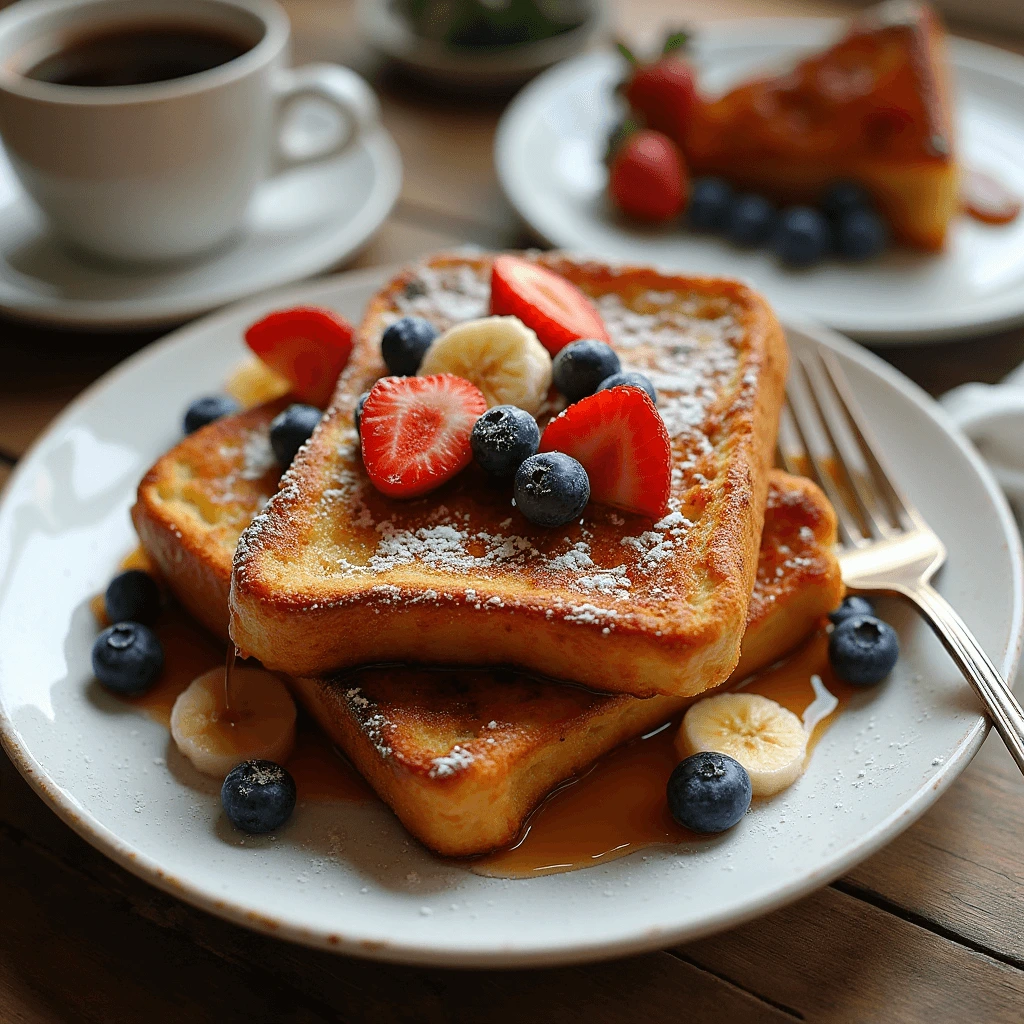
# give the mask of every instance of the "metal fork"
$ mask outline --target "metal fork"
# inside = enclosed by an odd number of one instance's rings
[[[977,693],[1020,770],[1024,773],[1024,711],[981,646],[957,613],[929,582],[946,559],[946,548],[896,482],[834,355],[822,347],[799,343],[792,346],[793,359],[780,426],[779,457],[788,472],[811,476],[823,489],[837,512],[842,551],[840,557],[843,579],[850,591],[891,593],[905,598],[917,607]]]

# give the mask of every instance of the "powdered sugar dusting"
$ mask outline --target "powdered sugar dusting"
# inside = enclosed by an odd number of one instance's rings
[[[689,539],[721,484],[718,433],[731,404],[748,400],[758,385],[758,367],[739,363],[744,331],[730,299],[655,290],[629,295],[629,306],[613,291],[594,300],[626,368],[648,374],[658,391],[658,407],[672,440],[673,464],[668,514],[653,524],[593,506],[563,534],[534,529],[510,506],[511,515],[497,516],[458,501],[459,513],[440,505],[415,506],[412,513],[381,500],[362,472],[354,432],[338,436],[338,467],[314,514],[319,517],[343,518],[354,534],[320,562],[328,574],[351,579],[367,578],[368,587],[345,588],[345,594],[367,595],[382,609],[399,603],[456,601],[484,612],[504,607],[510,570],[542,591],[545,615],[610,631],[637,613],[637,600],[646,607],[680,596],[678,574]],[[441,328],[486,314],[489,306],[489,267],[457,263],[417,267],[395,300],[391,320],[404,315],[424,316]],[[243,573],[251,539],[274,525],[273,509],[292,500],[288,479],[269,507],[271,514],[258,517],[240,546],[235,566]],[[403,567],[427,568],[438,582],[430,590],[414,585],[408,594],[398,585]],[[558,414],[561,403],[554,403],[544,415]],[[399,573],[385,584],[380,577]]]

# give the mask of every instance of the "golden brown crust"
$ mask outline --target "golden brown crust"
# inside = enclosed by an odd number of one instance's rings
[[[429,847],[448,855],[467,855],[498,847],[513,837],[531,808],[555,785],[623,741],[670,718],[687,702],[686,698],[610,696],[500,670],[452,671],[407,668],[359,672],[342,681],[294,680],[297,696],[414,834]],[[215,634],[226,635],[228,582],[233,548],[241,530],[277,486],[275,467],[255,479],[244,479],[246,438],[261,435],[282,402],[223,420],[185,439],[157,463],[143,481],[133,513],[142,541],[179,599]],[[835,552],[835,516],[819,489],[811,481],[772,471],[757,572],[737,675],[743,676],[772,661],[797,644],[841,598],[842,588]]]
[[[839,180],[856,180],[870,191],[899,241],[926,250],[942,249],[949,223],[959,210],[959,177],[944,28],[936,15],[924,4],[881,4],[853,18],[848,35],[824,52],[813,54],[790,70],[745,82],[719,98],[700,104],[692,121],[684,149],[692,171],[723,176],[738,188],[765,194],[782,203],[818,203],[825,188]],[[858,88],[838,87],[858,79]]]
[[[535,257],[595,297],[626,363],[654,375],[674,444],[674,514],[658,524],[591,505],[580,525],[553,532],[531,526],[511,508],[508,490],[490,485],[474,467],[423,499],[403,502],[385,498],[370,486],[358,458],[352,411],[357,397],[383,372],[378,337],[388,319],[409,311],[432,317],[441,326],[486,311],[490,257],[441,256],[399,275],[371,303],[329,412],[265,511],[243,535],[236,556],[231,595],[231,636],[241,649],[279,671],[307,675],[385,658],[425,663],[509,663],[600,688],[643,695],[696,693],[723,680],[736,664],[755,568],[769,468],[787,366],[783,333],[766,302],[741,283],[718,279],[661,275],[652,270],[579,262],[557,254]]]
[[[152,558],[171,589],[188,611],[212,632],[228,640],[226,612],[230,583],[231,561],[241,533],[277,488],[281,468],[273,461],[268,438],[270,420],[288,403],[279,399],[240,414],[221,419],[195,432],[157,461],[141,481],[131,516],[143,547]]]
[[[668,721],[694,698],[660,696],[643,700],[624,695],[606,695],[505,670],[408,668],[359,670],[330,680],[300,678],[291,682],[298,697],[414,835],[432,849],[449,856],[475,855],[507,844],[514,838],[532,808],[555,786],[625,740]],[[775,471],[772,476],[756,586],[736,678],[742,678],[778,660],[811,632],[842,597],[842,585],[835,550],[836,518],[822,493],[812,482]]]

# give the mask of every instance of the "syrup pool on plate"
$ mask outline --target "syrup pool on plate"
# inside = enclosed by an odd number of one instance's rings
[[[476,873],[493,877],[524,878],[579,869],[603,863],[655,845],[700,843],[703,838],[677,825],[669,813],[665,794],[667,780],[679,759],[674,747],[678,718],[604,755],[586,772],[560,786],[539,805],[512,846],[466,863]],[[813,716],[807,756],[855,690],[834,677],[827,660],[828,635],[820,629],[783,661],[739,683],[727,683],[722,689],[742,689],[769,697],[801,717]],[[165,669],[155,686],[142,696],[122,698],[167,727],[175,699],[195,678],[218,665],[226,665],[224,730],[230,730],[229,649],[192,620],[175,602],[163,612],[154,628],[164,647]],[[314,722],[300,714],[294,751],[286,763],[296,782],[299,800],[364,802],[376,798],[368,784],[335,749]],[[151,569],[143,553],[132,553],[121,567]],[[100,624],[106,624],[101,596],[91,602]]]
[[[175,602],[162,611],[153,628],[161,642],[164,652],[164,671],[154,686],[143,695],[121,698],[167,728],[170,723],[171,711],[178,696],[196,678],[218,665],[226,665],[227,645],[213,637],[189,617]],[[295,779],[299,800],[362,802],[373,798],[373,793],[363,779],[333,747],[315,725],[301,714],[297,725],[295,748],[285,764]],[[140,568],[153,571],[142,552],[133,552],[121,565],[121,569]],[[107,625],[101,594],[90,603],[100,625]],[[227,712],[222,719],[226,745],[230,743],[231,715]]]
[[[471,862],[472,871],[486,876],[523,878],[568,871],[610,861],[653,845],[699,843],[703,838],[677,825],[669,813],[665,795],[668,778],[679,759],[673,745],[679,722],[678,718],[604,756],[587,772],[552,793],[531,816],[516,842],[510,847]],[[828,667],[827,634],[821,629],[784,661],[742,682],[739,688],[768,697],[800,716],[821,709],[823,692],[836,698],[823,704],[833,709],[814,723],[808,745],[808,754],[856,689],[838,681]],[[728,683],[724,689],[737,689]]]

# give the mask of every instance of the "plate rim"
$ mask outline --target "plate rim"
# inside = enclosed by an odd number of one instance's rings
[[[452,967],[522,967],[580,963],[655,950],[736,926],[778,908],[830,882],[880,848],[920,817],[962,773],[988,734],[989,722],[981,713],[968,727],[953,754],[905,803],[847,849],[844,855],[742,908],[706,917],[699,925],[639,931],[623,938],[567,944],[549,940],[520,947],[509,945],[476,952],[438,948],[435,943],[370,940],[336,930],[313,929],[280,917],[270,918],[254,907],[220,897],[214,892],[164,872],[154,859],[134,849],[91,815],[83,815],[22,742],[19,731],[0,704],[0,744],[33,789],[58,816],[92,846],[135,875],[191,905],[248,928],[308,946],[387,962]],[[1024,641],[1024,548],[1009,505],[986,465],[937,404],[919,386],[876,355],[811,320],[786,317],[784,327],[828,346],[890,383],[907,400],[918,406],[959,448],[976,473],[1003,529],[997,542],[1005,544],[1013,569],[1013,624],[1006,652],[997,661],[1005,677],[1013,678]],[[217,311],[139,350],[102,376],[66,406],[20,460],[0,497],[0,515],[23,477],[30,473],[36,452],[101,392],[154,354],[172,348],[195,329],[213,330],[286,295],[290,301],[315,301],[344,288],[372,287],[384,283],[397,267],[362,269],[276,290]]]
[[[271,291],[299,284],[354,256],[368,243],[389,217],[400,197],[404,172],[400,148],[391,133],[382,125],[378,125],[357,142],[355,150],[363,149],[371,159],[372,181],[368,198],[350,218],[339,222],[331,236],[332,252],[290,263],[287,272],[255,293],[245,283],[246,275],[239,275],[201,302],[189,290],[157,299],[58,299],[56,305],[49,301],[19,302],[18,296],[27,294],[26,290],[0,285],[0,311],[14,320],[31,325],[92,332],[107,331],[119,332],[171,327]],[[9,205],[30,202],[19,185],[15,185],[18,193]]]
[[[829,328],[876,347],[955,341],[1024,325],[1024,282],[1016,289],[1001,294],[1002,300],[987,314],[959,314],[950,310],[941,317],[930,317],[926,309],[915,315],[887,314],[887,326],[876,321],[863,322],[829,317],[826,324],[819,312],[815,317]],[[539,74],[515,96],[501,116],[495,135],[493,155],[498,181],[506,198],[532,234],[550,246],[574,250],[574,245],[560,246],[558,240],[542,231],[531,189],[512,171],[519,162],[517,138],[554,82],[615,59],[611,50],[592,50],[572,57]],[[848,17],[768,17],[707,21],[698,28],[698,46],[712,52],[780,42],[792,45],[794,35],[806,37],[807,46],[818,45],[848,22]],[[952,67],[1007,80],[1024,94],[1024,56],[992,45],[950,34],[949,51]],[[796,318],[807,315],[776,302],[776,307]],[[645,262],[658,266],[658,261],[645,258]]]

